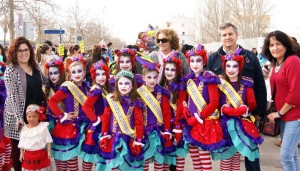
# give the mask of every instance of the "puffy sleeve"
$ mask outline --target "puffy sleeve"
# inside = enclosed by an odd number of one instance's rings
[[[105,105],[104,112],[102,116],[101,114],[102,128],[102,135],[107,135],[109,133],[110,123],[111,114],[111,110],[109,106]],[[107,104],[106,100],[105,101]]]
[[[95,102],[99,99],[100,95],[101,94],[94,95],[91,93],[90,93],[84,104],[82,108],[84,112],[89,119],[89,120],[93,122],[94,121],[97,119],[96,116],[95,112],[94,111],[94,106]]]
[[[61,89],[59,90],[49,99],[48,104],[51,110],[55,116],[58,116],[63,115],[63,111],[60,108],[58,104],[64,99],[67,97],[67,94]]]
[[[255,98],[254,92],[252,88],[247,88],[246,92],[247,104],[246,104],[248,107],[250,112],[253,112],[251,111],[255,110],[256,106],[257,106]]]
[[[143,117],[142,108],[140,107],[142,104],[140,105],[135,105],[134,110],[135,123],[136,133],[136,137],[138,140],[138,141],[142,140],[144,132]]]
[[[163,117],[164,127],[165,131],[172,131],[170,130],[171,128],[171,109],[169,100],[167,95],[162,95],[162,101],[161,101],[162,103],[161,104]]]
[[[176,111],[175,122],[174,122],[176,126],[179,125],[180,125],[180,121],[183,117],[182,113],[183,109],[183,102],[185,101],[187,94],[188,93],[184,90],[179,90],[178,93],[177,107]]]
[[[44,128],[44,134],[42,134],[46,137],[44,137],[45,143],[52,143],[53,141],[52,137],[49,132],[48,128],[47,126],[45,130]]]
[[[208,117],[215,112],[215,111],[218,107],[219,103],[219,96],[220,96],[217,86],[217,84],[209,84],[208,87],[208,89],[210,101],[204,109],[202,110],[201,115],[202,117],[206,119]]]

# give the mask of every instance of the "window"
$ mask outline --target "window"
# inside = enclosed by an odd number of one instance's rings
[[[185,39],[184,41],[183,39],[181,44],[185,44]]]
[[[185,32],[182,32],[183,37],[185,34]]]

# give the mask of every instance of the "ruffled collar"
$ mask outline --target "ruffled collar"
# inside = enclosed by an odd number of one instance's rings
[[[48,129],[48,127],[49,123],[47,122],[40,122],[37,126],[32,128],[28,128],[26,124],[22,129],[21,134],[25,137],[33,137],[41,133],[46,129]]]

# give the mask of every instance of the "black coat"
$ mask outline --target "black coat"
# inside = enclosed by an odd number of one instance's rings
[[[254,82],[254,92],[257,105],[257,108],[251,113],[256,114],[257,114],[263,117],[266,113],[267,96],[266,87],[261,67],[259,63],[258,59],[255,55],[255,54],[250,51],[245,49],[240,46],[242,50],[240,53],[240,55],[244,56],[244,68],[242,74],[242,76],[244,76],[252,78]],[[223,51],[223,47],[220,47],[217,52],[214,53],[209,56],[206,69],[211,71],[215,73],[217,75],[223,74],[224,72],[222,65],[221,56],[225,55],[227,53]]]

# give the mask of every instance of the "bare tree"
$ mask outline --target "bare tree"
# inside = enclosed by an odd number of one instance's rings
[[[266,0],[204,0],[198,0],[198,13],[196,16],[198,22],[197,26],[200,32],[201,42],[205,43],[210,42],[219,41],[220,38],[218,29],[220,25],[226,22],[231,22],[238,27],[240,37],[244,38],[248,38],[257,37],[264,35],[269,24],[269,17],[268,13],[273,8],[267,2]]]

